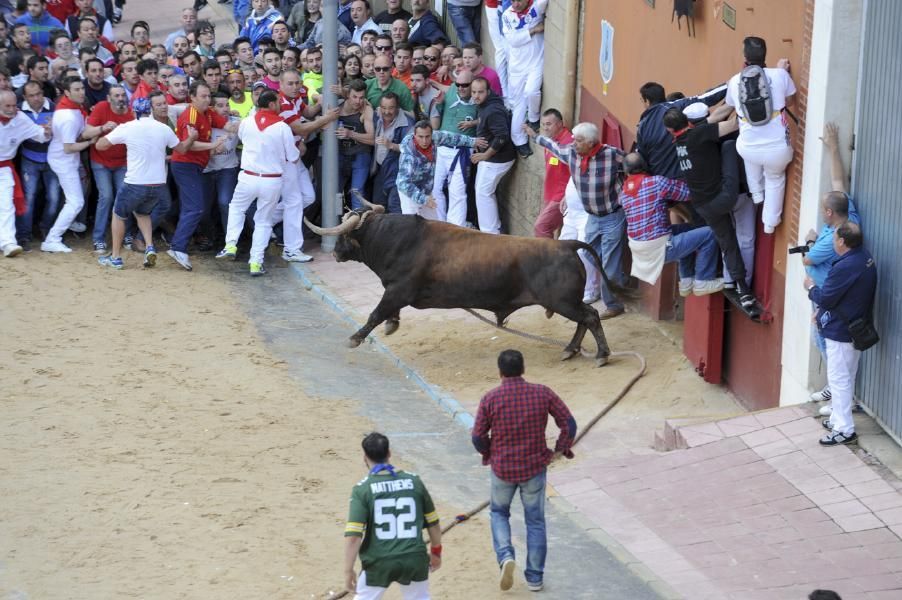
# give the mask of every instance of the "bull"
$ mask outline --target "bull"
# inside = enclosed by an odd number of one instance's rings
[[[532,305],[543,305],[549,319],[555,312],[577,323],[576,331],[560,358],[565,361],[577,354],[587,331],[592,333],[597,345],[596,364],[600,367],[607,363],[610,352],[598,312],[592,307],[582,302],[586,273],[577,251],[586,250],[600,266],[598,254],[584,242],[487,234],[439,221],[427,220],[417,215],[384,214],[384,208],[364,201],[366,208],[346,213],[340,225],[322,229],[306,220],[308,227],[318,235],[338,235],[333,255],[339,263],[351,260],[364,263],[379,277],[384,287],[384,294],[364,325],[348,339],[349,347],[358,347],[378,324],[385,322],[385,335],[392,335],[400,325],[400,310],[405,307],[482,309],[493,312],[499,326],[517,309]]]

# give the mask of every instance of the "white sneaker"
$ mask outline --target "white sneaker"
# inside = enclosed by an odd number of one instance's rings
[[[23,248],[16,244],[8,244],[3,246],[2,250],[5,257],[10,258],[17,256],[23,252]]]
[[[679,282],[679,295],[682,297],[687,297],[691,295],[693,290],[693,286],[694,282],[692,278],[681,278]]]
[[[306,263],[313,261],[314,257],[306,254],[301,251],[295,252],[284,250],[281,255],[282,259],[288,262]]]
[[[828,417],[832,415],[832,406],[829,404],[827,404],[823,406],[818,410],[819,415],[823,416]]]
[[[44,241],[41,245],[41,250],[45,252],[66,253],[70,253],[73,251],[62,242]]]
[[[501,571],[499,584],[502,591],[506,591],[512,588],[514,573],[516,566],[515,561],[509,557],[501,563],[500,570]]]
[[[542,582],[533,583],[527,582],[527,587],[529,591],[533,592],[537,592],[542,591],[544,586]]]
[[[586,293],[582,299],[583,303],[591,305],[598,301],[600,297],[599,293],[593,293],[589,292],[591,293]]]
[[[190,261],[190,259],[187,253],[171,250],[167,250],[167,254],[187,271],[191,271],[193,267]]]
[[[85,224],[77,221],[73,221],[68,228],[68,230],[77,233],[83,233],[86,231],[87,227]]]
[[[724,288],[724,281],[720,278],[715,278],[717,279],[703,281],[695,280],[693,286],[692,291],[694,295],[701,296],[713,294],[722,291]]]
[[[832,395],[829,386],[825,386],[822,390],[815,392],[810,395],[810,401],[815,402],[823,402],[832,400]]]

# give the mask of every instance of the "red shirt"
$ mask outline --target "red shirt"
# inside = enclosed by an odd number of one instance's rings
[[[75,4],[75,0],[46,0],[46,11],[59,20],[64,24],[67,22],[68,17],[78,13],[78,9]]]
[[[543,199],[547,202],[558,202],[563,200],[568,182],[570,178],[570,170],[567,163],[559,159],[548,150],[544,149],[546,173],[544,183]],[[553,140],[558,146],[568,145],[572,143],[573,136],[570,130],[565,127]]]
[[[111,169],[126,167],[126,146],[118,143],[103,151],[98,151],[94,145],[90,145],[90,160]],[[120,124],[134,120],[135,116],[130,109],[124,114],[118,114],[113,111],[108,101],[103,101],[96,104],[86,121],[87,125],[100,126],[110,121]]]
[[[485,0],[485,6],[488,8],[498,8],[500,3],[500,0]]]
[[[212,137],[212,128],[222,129],[229,123],[228,119],[220,116],[213,109],[209,108],[204,113],[200,113],[193,105],[189,105],[187,109],[180,115],[177,121],[176,132],[177,137],[184,142],[188,137],[188,125],[194,127],[198,133],[197,142],[210,142]],[[184,153],[174,151],[171,158],[172,162],[193,163],[203,168],[207,166],[210,157],[209,150],[200,151],[190,150]]]
[[[490,464],[494,475],[509,483],[519,483],[527,481],[537,475],[550,463],[553,453],[546,445],[545,434],[549,413],[561,431],[554,450],[572,458],[570,449],[576,434],[576,423],[564,402],[547,386],[528,383],[521,377],[504,377],[500,386],[488,392],[480,401],[473,429],[471,433],[474,445],[483,456],[483,464]]]

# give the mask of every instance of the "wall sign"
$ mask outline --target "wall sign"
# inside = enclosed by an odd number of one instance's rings
[[[600,48],[599,63],[603,84],[602,94],[607,96],[608,83],[612,80],[614,71],[613,52],[614,27],[607,21],[602,19],[601,26],[601,43]]]
[[[723,23],[729,27],[734,30],[736,29],[736,12],[735,8],[725,2],[723,5],[722,18]]]

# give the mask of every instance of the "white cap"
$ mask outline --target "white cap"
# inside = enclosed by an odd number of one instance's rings
[[[683,112],[690,121],[695,121],[707,118],[709,113],[708,106],[702,102],[696,102],[683,109]]]

